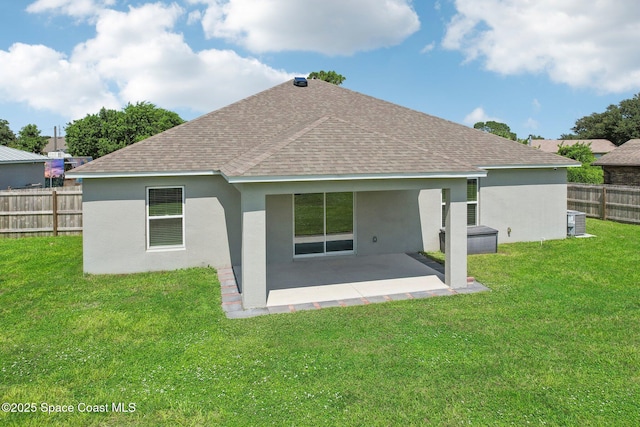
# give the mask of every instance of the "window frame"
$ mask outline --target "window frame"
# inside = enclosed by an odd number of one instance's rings
[[[480,183],[480,178],[467,178],[467,197],[468,196],[469,187],[470,181],[475,181],[476,189],[476,193],[475,200],[468,200],[468,197],[466,202],[467,208],[467,227],[471,227],[479,225],[479,205]],[[444,215],[444,211],[446,203],[444,193],[441,189],[441,219],[440,223],[442,228],[446,227],[445,226],[444,222],[445,220]],[[475,206],[475,224],[468,224],[469,212],[469,206]]]
[[[292,242],[292,253],[294,259],[331,256],[350,255],[356,254],[356,217],[356,192],[344,191],[346,192],[328,192],[297,193],[292,194],[292,233],[293,237]],[[323,194],[323,252],[303,254],[296,254],[296,211],[295,196],[299,194]],[[352,193],[352,232],[353,236],[352,241],[352,249],[343,251],[327,251],[327,195],[333,193]]]
[[[185,249],[186,245],[186,240],[185,211],[186,207],[185,198],[185,185],[167,185],[163,186],[152,186],[146,187],[146,204],[145,208],[146,224],[146,251],[159,251],[178,250]],[[150,213],[150,194],[152,190],[157,190],[160,189],[180,189],[182,202],[181,203],[181,215],[173,215],[151,216]],[[176,219],[181,218],[182,236],[182,241],[180,244],[170,245],[163,245],[151,246],[151,236],[150,223],[155,220],[170,219]]]

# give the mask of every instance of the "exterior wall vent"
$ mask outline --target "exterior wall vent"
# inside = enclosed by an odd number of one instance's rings
[[[295,77],[293,81],[293,85],[296,86],[303,87],[307,87],[308,83],[306,78],[302,77]]]

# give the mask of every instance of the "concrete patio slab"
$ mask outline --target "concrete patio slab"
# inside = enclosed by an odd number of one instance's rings
[[[301,304],[311,302],[321,302],[335,300],[340,300],[354,298],[358,298],[362,296],[356,289],[349,285],[343,284],[339,285],[328,285],[312,286],[275,290],[270,291],[267,300],[267,307],[280,305]]]
[[[418,254],[390,254],[371,256],[347,256],[303,259],[288,263],[267,265],[267,279],[268,293],[267,306],[262,309],[243,310],[239,300],[238,287],[230,287],[230,275],[234,273],[235,281],[241,283],[241,270],[238,266],[220,271],[226,280],[222,287],[223,299],[223,308],[229,318],[243,318],[257,315],[283,313],[334,307],[342,307],[399,300],[425,298],[485,291],[489,289],[472,279],[467,288],[453,290],[444,283],[443,266]]]
[[[387,295],[401,293],[411,293],[421,291],[428,291],[436,289],[447,289],[448,287],[435,275],[427,275],[408,278],[403,278],[355,283],[351,284],[362,296],[366,297],[382,295]]]

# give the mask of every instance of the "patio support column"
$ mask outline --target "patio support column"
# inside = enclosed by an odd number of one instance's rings
[[[242,271],[242,301],[244,309],[265,307],[267,300],[266,267],[266,198],[264,193],[245,187],[241,193],[242,233],[241,267]]]
[[[466,220],[467,206],[466,179],[462,180],[456,180],[449,189],[445,189],[446,193],[445,220],[445,284],[451,288],[459,288],[467,286],[467,224]]]

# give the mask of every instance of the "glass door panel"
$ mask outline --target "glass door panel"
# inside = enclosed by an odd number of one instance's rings
[[[326,252],[330,252],[353,251],[354,230],[353,223],[353,193],[349,192],[342,193],[326,193]]]
[[[319,193],[313,194],[296,194],[294,197],[294,210],[295,214],[294,235],[294,239],[295,255],[318,254],[324,253],[324,194]]]

